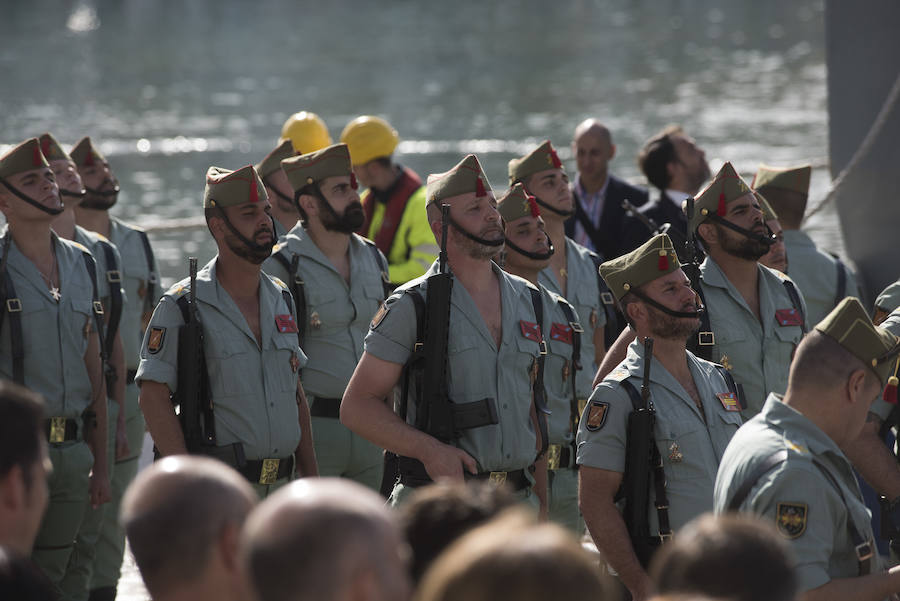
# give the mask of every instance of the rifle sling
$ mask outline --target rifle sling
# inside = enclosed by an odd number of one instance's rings
[[[156,286],[159,280],[158,275],[154,269],[154,256],[148,236],[145,231],[136,230],[141,240],[148,267],[149,274],[148,279],[145,300],[148,310],[152,311],[154,308],[158,299],[156,297]]]
[[[601,305],[606,316],[606,324],[604,332],[604,343],[607,349],[610,348],[624,328],[623,320],[620,320],[618,312],[616,308],[614,297],[599,272],[599,266],[603,261],[600,256],[592,252],[589,255],[593,263],[598,286],[598,292]]]
[[[574,312],[570,304],[560,297],[558,303],[566,318],[572,331],[573,337],[572,341],[571,370],[571,375],[572,391],[570,401],[570,422],[573,433],[577,431],[577,427],[579,419],[579,410],[576,377],[577,372],[583,369],[580,359],[581,355],[581,335],[580,326],[575,319]],[[572,446],[574,450],[575,444],[573,437]]]
[[[3,242],[3,256],[0,260],[0,304],[0,332],[1,334],[6,313],[9,312],[10,332],[10,341],[12,357],[13,380],[17,383],[24,386],[24,358],[25,354],[21,315],[21,300],[17,298],[13,281],[7,268],[7,261],[12,237],[6,233]]]
[[[544,368],[547,345],[543,334],[546,330],[543,326],[543,304],[540,290],[534,287],[529,287],[531,299],[535,316],[541,335],[539,355],[535,358],[536,368],[532,384],[532,391],[536,417],[541,438],[541,447],[536,456],[536,460],[543,456],[549,448],[549,432],[547,417],[550,413],[546,400],[546,394],[544,384]]]

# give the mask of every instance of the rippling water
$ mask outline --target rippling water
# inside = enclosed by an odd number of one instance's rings
[[[62,1],[58,0],[0,1],[5,14],[0,23],[0,144],[11,144],[49,130],[67,145],[89,133],[100,145],[120,179],[123,191],[113,213],[147,227],[200,214],[205,171],[210,164],[233,168],[257,161],[274,146],[284,119],[292,112],[311,109],[324,118],[335,140],[346,122],[363,112],[387,117],[403,137],[399,160],[422,174],[446,170],[468,151],[478,153],[496,190],[505,188],[506,162],[549,136],[572,168],[568,146],[574,126],[586,116],[601,118],[611,128],[618,151],[611,169],[634,182],[641,180],[634,158],[641,143],[663,125],[680,121],[707,151],[714,170],[729,159],[749,178],[759,162],[781,165],[810,161],[817,165],[812,182],[811,206],[828,191],[826,89],[822,1],[623,0],[554,2],[527,0],[430,2],[299,2],[294,0],[155,2],[148,0]],[[215,251],[205,228],[152,234],[167,283],[186,274],[188,252],[206,260]],[[833,208],[827,207],[809,222],[814,239],[830,250],[843,251]]]

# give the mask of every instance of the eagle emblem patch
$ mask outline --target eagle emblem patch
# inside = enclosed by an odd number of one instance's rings
[[[800,537],[805,531],[807,526],[808,506],[802,503],[778,503],[776,514],[776,527],[779,532],[788,538],[793,539]]]

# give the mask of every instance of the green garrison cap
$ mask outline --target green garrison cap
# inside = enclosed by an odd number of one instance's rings
[[[760,190],[767,188],[776,188],[799,193],[808,197],[812,167],[808,165],[784,168],[777,168],[764,165],[760,165],[752,184],[755,189]]]
[[[286,174],[291,185],[295,192],[300,190],[308,185],[319,182],[329,177],[352,175],[352,171],[349,150],[346,144],[336,144],[313,152],[292,157],[282,160],[281,165]]]
[[[427,179],[426,190],[427,201],[426,206],[434,203],[438,203],[452,197],[465,194],[474,193],[479,197],[484,196],[489,192],[493,194],[490,184],[476,156],[471,153],[449,171],[438,174],[430,174]]]
[[[876,307],[888,313],[900,307],[900,279],[886,288],[880,293],[875,302]]]
[[[204,208],[219,207],[223,208],[248,203],[254,203],[267,200],[268,197],[264,186],[255,169],[251,164],[237,170],[233,171],[214,166],[209,168],[206,175],[206,185],[204,195]]]
[[[756,198],[764,215],[764,220],[767,221],[774,220],[778,220],[778,216],[776,212],[764,196],[757,191],[754,191],[754,195]]]
[[[21,143],[6,153],[0,160],[0,178],[4,178],[24,172],[43,167],[49,167],[49,164],[43,155],[37,138],[31,138]]]
[[[510,223],[524,217],[531,217],[536,218],[540,216],[540,212],[534,197],[528,194],[521,183],[517,183],[504,193],[498,200],[498,210],[506,223]]]
[[[737,173],[730,162],[726,162],[705,189],[695,198],[693,218],[688,226],[695,232],[697,227],[705,221],[710,213],[716,213],[723,218],[727,211],[726,205],[731,202],[751,192],[750,188]]]
[[[264,179],[273,173],[281,169],[281,164],[282,160],[295,156],[295,154],[291,140],[285,139],[260,162],[255,167],[260,177]]]
[[[900,350],[900,339],[883,328],[874,325],[858,299],[854,297],[847,297],[818,324],[815,329],[837,341],[843,348],[872,368],[884,384],[894,366],[894,358]]]
[[[43,154],[47,161],[61,160],[72,161],[72,158],[64,151],[59,143],[51,133],[44,133],[39,138],[40,147]]]
[[[618,301],[630,290],[636,288],[679,269],[681,266],[671,240],[666,234],[658,234],[633,251],[611,260],[602,263],[599,268],[599,272]]]
[[[81,167],[92,166],[97,163],[102,163],[106,162],[106,158],[96,148],[88,135],[75,144],[69,153],[70,156],[75,163],[77,167]]]
[[[545,140],[540,146],[527,155],[523,157],[510,160],[508,166],[508,172],[510,185],[517,181],[524,181],[525,178],[536,173],[550,169],[559,168],[564,169],[556,151],[549,140]]]

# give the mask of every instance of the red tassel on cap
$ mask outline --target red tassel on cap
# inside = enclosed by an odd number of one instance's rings
[[[664,250],[660,250],[658,260],[658,271],[664,271],[668,270],[669,266],[668,259],[668,253]]]
[[[89,149],[84,161],[83,166],[94,166],[95,163],[94,156],[92,149]]]
[[[480,177],[476,177],[476,197],[481,197],[486,196],[486,191],[482,180]]]
[[[350,176],[350,185],[353,190],[357,190],[358,188],[358,183],[354,172],[351,171]]]
[[[887,402],[893,404],[897,404],[898,400],[898,383],[900,383],[897,376],[898,370],[900,367],[900,359],[894,361],[895,363],[894,374],[889,379],[883,393],[883,399]]]
[[[719,196],[718,202],[717,215],[724,217],[727,212],[726,205],[726,201],[725,196],[723,191]]]
[[[529,195],[527,197],[530,208],[531,216],[534,218],[538,218],[540,215],[540,211],[534,196]]]
[[[555,149],[550,148],[550,155],[553,167],[556,168],[561,168],[562,164]]]
[[[249,200],[251,203],[255,203],[259,201],[258,187],[255,178],[250,181],[250,196]]]
[[[33,150],[33,166],[38,167],[42,166],[42,157],[40,148],[36,145]]]
[[[50,138],[46,138],[41,141],[41,150],[46,158],[50,153]]]

